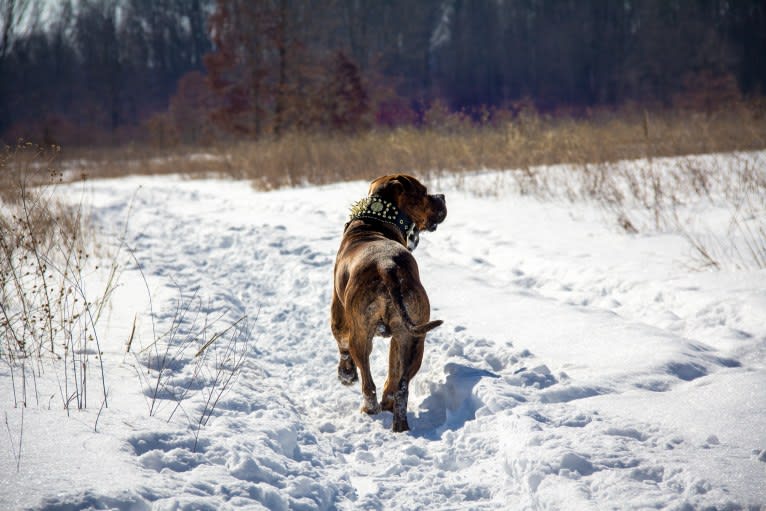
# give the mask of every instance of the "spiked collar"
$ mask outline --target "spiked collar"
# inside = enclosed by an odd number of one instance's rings
[[[347,228],[351,221],[359,219],[371,219],[390,224],[398,228],[404,237],[406,241],[407,248],[411,251],[417,247],[419,240],[419,230],[411,218],[404,213],[392,203],[383,199],[377,195],[372,195],[358,201],[352,205],[349,222],[346,225]]]

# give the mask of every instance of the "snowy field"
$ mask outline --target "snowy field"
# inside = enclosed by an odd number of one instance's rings
[[[67,190],[71,201],[85,201],[104,240],[124,238],[117,287],[99,327],[109,407],[101,409],[97,374],[91,373],[89,408],[66,415],[59,399],[61,376],[54,366],[36,370],[35,393],[27,408],[13,407],[20,374],[0,364],[0,509],[434,509],[766,509],[766,269],[697,270],[689,243],[680,235],[659,231],[628,234],[599,206],[521,196],[503,173],[480,173],[455,179],[443,176],[426,182],[431,193],[446,193],[448,217],[435,233],[424,233],[415,254],[433,308],[432,317],[445,323],[428,335],[423,366],[410,387],[409,433],[392,434],[390,412],[371,417],[359,412],[361,396],[358,386],[344,387],[336,380],[337,350],[328,322],[334,257],[350,204],[366,195],[367,183],[357,182],[265,192],[254,191],[248,182],[135,177],[73,185]],[[385,379],[387,339],[376,339],[372,371],[379,388]],[[689,204],[685,212],[697,219],[721,214],[715,208]],[[159,381],[151,363],[167,352]],[[204,363],[194,353],[211,339]],[[91,276],[96,288],[104,277],[98,271]]]

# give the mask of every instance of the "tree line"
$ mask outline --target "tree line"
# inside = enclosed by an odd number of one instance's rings
[[[192,143],[223,136],[244,137],[277,136],[287,130],[360,130],[378,125],[419,124],[434,105],[480,118],[495,109],[511,110],[523,101],[548,112],[632,104],[657,106],[688,104],[709,108],[711,103],[742,95],[759,95],[766,91],[766,7],[761,0],[221,0],[63,0],[54,7],[41,0],[0,0],[0,134],[87,145],[160,137]]]

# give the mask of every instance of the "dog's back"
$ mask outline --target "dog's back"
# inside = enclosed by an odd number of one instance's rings
[[[420,281],[417,262],[410,252],[400,244],[381,235],[362,230],[358,233],[348,233],[339,250],[335,270],[335,291],[343,307],[343,317],[349,315],[362,319],[360,327],[366,337],[382,331],[389,335],[403,329],[414,335],[423,335],[443,322],[428,320],[430,305],[427,294]],[[338,325],[338,330],[342,329],[343,325]]]

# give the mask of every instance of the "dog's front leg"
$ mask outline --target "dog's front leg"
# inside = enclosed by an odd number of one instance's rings
[[[348,351],[340,350],[340,360],[338,366],[338,377],[342,384],[346,385],[350,385],[358,379],[356,366]]]
[[[350,354],[349,343],[349,336],[347,330],[345,312],[344,308],[336,292],[334,292],[331,307],[331,329],[337,343],[340,357],[337,371],[339,380],[345,385],[350,385],[358,380],[356,365]]]

